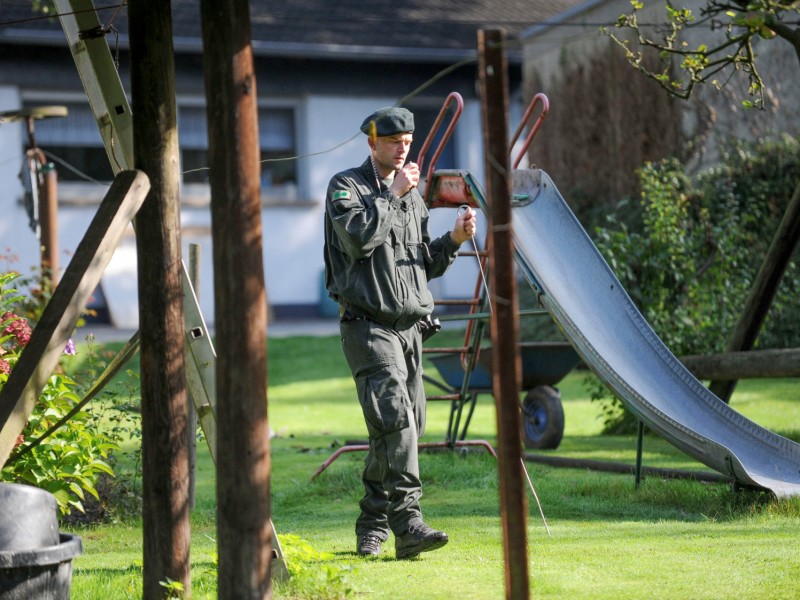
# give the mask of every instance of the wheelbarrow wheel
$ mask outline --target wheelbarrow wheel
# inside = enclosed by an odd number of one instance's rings
[[[530,389],[524,399],[522,405],[522,413],[521,432],[525,447],[531,449],[556,449],[562,440],[564,428],[564,414],[559,391],[552,386],[541,385]]]

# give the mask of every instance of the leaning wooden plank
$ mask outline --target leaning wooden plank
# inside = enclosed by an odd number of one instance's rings
[[[30,340],[0,393],[0,465],[5,463],[18,436],[22,431],[44,386],[54,370],[83,310],[100,279],[126,229],[142,204],[150,188],[150,183],[145,174],[139,171],[122,171],[116,177],[100,206],[33,332]]]
[[[788,348],[784,349],[772,349],[732,352],[704,355],[693,355],[680,358],[681,362],[700,380],[732,381],[745,379],[766,378],[793,378],[800,377],[800,348]]]

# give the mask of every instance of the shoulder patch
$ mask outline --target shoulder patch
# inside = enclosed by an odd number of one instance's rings
[[[334,201],[344,199],[348,199],[351,197],[351,193],[349,191],[345,190],[338,190],[333,193],[332,200]]]

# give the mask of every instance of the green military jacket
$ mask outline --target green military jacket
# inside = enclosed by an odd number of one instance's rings
[[[457,255],[459,245],[451,239],[449,232],[432,241],[428,232],[429,213],[419,192],[414,187],[400,199],[378,182],[369,157],[360,167],[349,169],[334,176],[329,183],[326,200],[324,260],[326,269],[326,286],[330,296],[357,316],[366,316],[382,324],[399,329],[407,328],[433,311],[433,299],[426,282],[444,274]]]

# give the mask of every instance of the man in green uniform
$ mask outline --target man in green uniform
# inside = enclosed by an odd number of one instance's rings
[[[419,504],[421,494],[416,443],[425,430],[425,399],[421,367],[422,330],[433,309],[433,300],[426,281],[441,276],[454,261],[460,245],[475,233],[475,214],[471,210],[457,217],[453,230],[432,241],[428,232],[428,210],[416,187],[420,175],[418,165],[405,162],[415,130],[413,114],[404,108],[391,107],[378,110],[364,120],[360,129],[366,134],[371,154],[361,166],[344,171],[332,177],[327,191],[325,225],[326,286],[331,297],[340,304],[340,328],[344,354],[354,377],[369,436],[369,448],[362,477],[366,494],[360,502],[361,513],[356,522],[357,552],[361,555],[378,555],[391,530],[395,536],[396,557],[402,560],[446,545],[448,535],[424,524]]]

